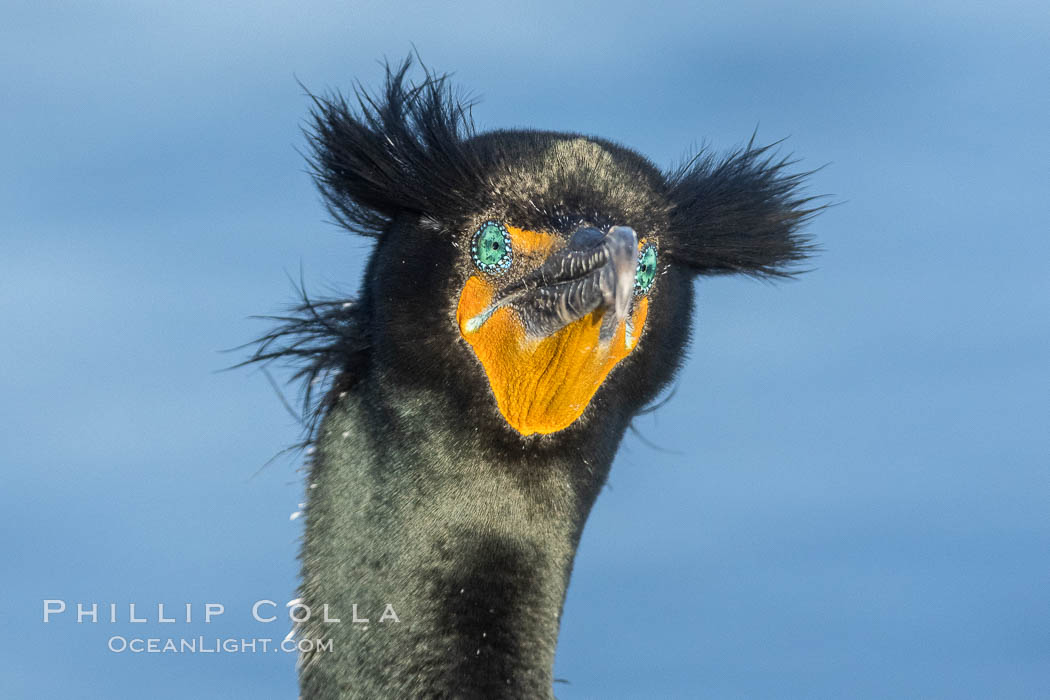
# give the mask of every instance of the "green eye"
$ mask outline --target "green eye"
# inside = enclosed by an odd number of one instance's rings
[[[509,233],[501,223],[494,221],[488,221],[481,225],[473,237],[471,245],[471,257],[477,267],[484,272],[499,274],[509,268],[513,258]]]
[[[657,255],[655,246],[649,244],[644,247],[639,256],[639,262],[636,271],[635,289],[637,294],[644,294],[649,291],[654,281],[656,274]]]

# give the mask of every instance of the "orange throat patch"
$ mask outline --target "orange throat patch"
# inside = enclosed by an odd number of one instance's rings
[[[474,275],[467,280],[460,295],[456,316],[461,335],[471,346],[484,369],[499,410],[510,426],[524,436],[557,432],[567,427],[580,417],[598,389],[614,366],[636,348],[647,316],[648,298],[638,298],[625,322],[621,322],[610,341],[603,343],[599,338],[603,311],[595,311],[545,338],[530,338],[516,312],[510,307],[500,307],[477,330],[468,330],[468,322],[489,307],[496,294],[496,287],[482,276]],[[517,250],[527,236],[533,251],[550,245],[537,246],[543,234],[511,229]]]

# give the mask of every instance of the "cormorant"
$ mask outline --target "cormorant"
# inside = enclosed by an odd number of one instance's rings
[[[723,157],[705,153],[665,173],[644,157],[611,141],[582,135],[528,130],[476,132],[468,110],[443,77],[429,72],[418,84],[407,79],[410,61],[388,71],[384,90],[373,96],[358,87],[353,103],[338,95],[314,98],[309,136],[314,177],[336,222],[375,240],[357,300],[304,301],[275,331],[263,337],[250,363],[286,358],[298,362],[307,404],[313,406],[307,439],[312,453],[305,509],[301,596],[312,615],[298,629],[299,638],[333,642],[299,658],[302,698],[549,698],[561,609],[581,532],[629,422],[668,385],[680,364],[689,337],[695,276],[730,273],[763,277],[788,276],[811,249],[799,226],[817,210],[799,192],[805,173],[788,173],[791,163],[752,143]]]

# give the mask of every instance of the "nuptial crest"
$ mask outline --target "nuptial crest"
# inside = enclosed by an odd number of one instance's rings
[[[357,88],[352,102],[341,96],[315,97],[309,136],[314,177],[333,218],[348,229],[393,245],[402,264],[395,271],[370,266],[370,274],[416,275],[420,305],[440,305],[454,322],[451,328],[420,328],[418,347],[438,355],[455,344],[443,334],[454,330],[480,365],[501,415],[521,435],[556,433],[575,423],[612,373],[626,373],[617,366],[667,366],[649,371],[653,392],[669,380],[685,342],[692,276],[731,273],[765,277],[788,277],[812,249],[799,227],[819,209],[798,192],[806,173],[789,173],[791,162],[752,142],[723,156],[702,151],[678,167],[663,172],[639,154],[611,142],[570,133],[519,131],[476,132],[468,103],[456,98],[445,77],[427,72],[418,84],[407,80],[410,60],[389,69],[383,91],[374,95]],[[340,373],[339,387],[348,387],[370,351],[373,329],[390,327],[396,319],[375,318],[376,310],[360,305],[321,307],[309,303],[265,342],[256,360],[290,354],[305,363],[309,379],[330,371]]]

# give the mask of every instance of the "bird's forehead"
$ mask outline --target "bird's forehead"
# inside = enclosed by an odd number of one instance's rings
[[[608,219],[610,223],[642,222],[660,218],[665,209],[662,199],[645,173],[622,162],[600,144],[584,138],[573,138],[556,141],[520,157],[504,160],[504,166],[491,174],[492,191],[497,202],[508,205],[508,210],[523,209],[554,216],[561,215]]]

